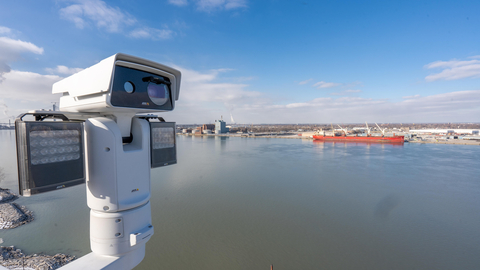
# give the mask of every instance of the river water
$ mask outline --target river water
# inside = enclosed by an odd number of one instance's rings
[[[147,245],[146,257],[136,269],[270,269],[271,264],[277,269],[480,269],[480,150],[479,146],[419,144],[390,145],[382,144],[314,142],[310,140],[218,137],[193,137],[177,136],[178,164],[152,170],[152,216],[155,233]],[[28,253],[65,253],[80,256],[90,252],[88,235],[89,215],[85,197],[85,185],[16,200],[35,212],[35,222],[10,230],[0,230],[0,237],[6,246],[14,245]],[[16,176],[15,143],[13,131],[0,131],[0,164],[8,175],[0,185],[17,191]]]

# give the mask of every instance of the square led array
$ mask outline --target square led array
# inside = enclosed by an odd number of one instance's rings
[[[152,128],[152,148],[155,149],[159,149],[170,148],[175,147],[175,137],[174,128],[172,127],[159,127],[155,128]]]
[[[74,160],[79,160],[81,155],[80,132],[74,128],[73,130],[55,130],[33,131],[30,132],[30,160],[32,165],[37,165]]]

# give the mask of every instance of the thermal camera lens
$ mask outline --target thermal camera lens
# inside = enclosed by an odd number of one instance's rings
[[[128,93],[133,93],[135,89],[135,87],[133,83],[129,81],[128,81],[124,83],[124,90]]]
[[[168,85],[163,84],[149,83],[147,88],[148,94],[153,103],[160,106],[166,104],[169,99]]]

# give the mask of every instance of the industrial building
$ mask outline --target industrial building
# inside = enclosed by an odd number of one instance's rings
[[[229,129],[226,125],[225,121],[221,120],[215,120],[215,124],[204,124],[200,126],[182,129],[181,133],[185,134],[189,134],[190,133],[194,135],[209,134],[221,134],[228,133]]]
[[[410,133],[415,134],[457,134],[459,135],[464,134],[479,135],[479,130],[477,129],[421,129],[417,130],[410,130]]]
[[[202,127],[202,132],[206,130],[210,130],[211,131],[215,130],[215,124],[204,124]]]
[[[229,132],[229,130],[226,126],[226,125],[225,121],[221,120],[215,120],[215,134],[221,134]]]

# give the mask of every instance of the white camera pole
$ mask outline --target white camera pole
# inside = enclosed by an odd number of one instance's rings
[[[114,120],[105,117],[87,118],[85,125],[87,203],[90,209],[90,240],[92,252],[68,264],[60,269],[131,269],[141,262],[145,254],[145,244],[153,234],[153,227],[151,223],[150,192],[150,127],[147,120],[134,117],[131,121],[132,142],[124,145],[120,128]],[[128,119],[117,120],[120,124]]]

